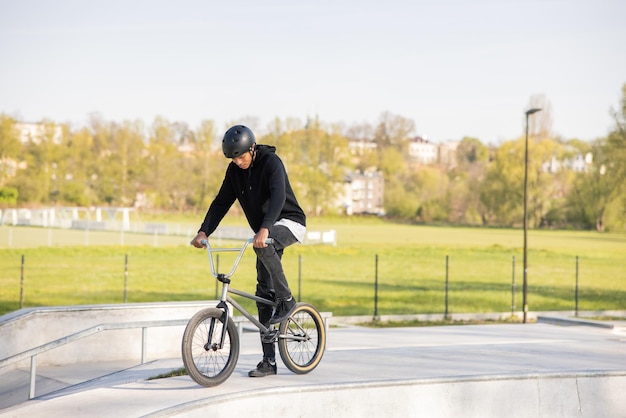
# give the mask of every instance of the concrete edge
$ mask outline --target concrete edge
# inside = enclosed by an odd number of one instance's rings
[[[574,319],[575,311],[532,311],[528,313],[528,319],[530,322],[539,321],[539,318],[569,318],[573,321],[595,323],[607,323],[609,324],[623,322],[626,327],[626,311],[619,311],[611,310],[609,311],[581,311],[580,314],[585,315]],[[508,312],[470,313],[448,313],[448,319],[455,320],[492,320],[497,321],[511,318],[522,319],[522,312],[516,312],[512,313]],[[382,322],[388,322],[413,320],[422,321],[442,321],[446,319],[444,313],[432,313],[430,314],[388,315],[379,315],[376,320]],[[354,325],[356,324],[372,322],[375,318],[371,315],[356,315],[352,316],[337,316],[332,318],[331,325]],[[623,321],[597,321],[585,318],[585,316],[612,316],[616,317],[623,318]]]
[[[23,308],[0,316],[0,324],[8,323],[15,320],[27,318],[33,315],[38,315],[59,312],[78,312],[94,310],[123,310],[180,306],[194,306],[199,305],[205,307],[210,306],[211,303],[218,303],[213,299],[206,299],[208,300],[187,301],[161,302],[143,302],[119,304],[102,304],[80,305],[56,306],[47,306]]]
[[[570,326],[579,325],[595,327],[614,330],[614,329],[626,327],[626,325],[622,325],[615,322],[617,321],[601,321],[583,318],[571,318],[556,316],[537,316],[537,322],[555,325],[559,325]]]
[[[443,378],[426,379],[422,378],[410,379],[391,379],[368,382],[347,382],[332,384],[320,384],[289,387],[285,386],[255,389],[237,393],[204,398],[170,407],[143,416],[145,417],[155,418],[185,415],[204,408],[210,407],[214,408],[219,405],[271,395],[276,396],[296,394],[332,392],[350,390],[394,388],[406,386],[420,386],[450,384],[466,384],[490,382],[521,381],[547,379],[613,378],[626,378],[626,370],[622,371],[587,371],[560,373],[550,373],[508,374],[465,376],[455,376]]]

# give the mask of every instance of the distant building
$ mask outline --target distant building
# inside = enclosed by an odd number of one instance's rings
[[[556,158],[556,156],[552,156],[550,160],[542,164],[542,170],[543,172],[556,173],[560,171],[562,166],[561,161]]]
[[[571,158],[567,158],[563,160],[559,160],[555,155],[549,161],[542,163],[542,172],[556,173],[564,169],[568,169],[577,172],[587,172],[589,167],[593,162],[593,157],[592,153],[588,152],[586,154],[578,153]]]
[[[587,172],[588,168],[593,162],[593,156],[591,152],[587,152],[585,155],[581,154],[577,154],[571,159],[566,160],[565,165],[569,167],[572,170],[576,172]]]
[[[367,152],[373,151],[377,149],[377,144],[373,140],[363,139],[349,139],[348,145],[350,152],[354,155],[359,156],[363,156]]]
[[[458,165],[457,152],[460,142],[458,141],[450,141],[445,143],[439,144],[438,149],[438,162],[444,166],[450,169],[454,168]]]
[[[381,172],[355,172],[347,175],[345,180],[343,196],[341,198],[341,205],[347,215],[360,214],[369,214],[384,215],[384,180]]]
[[[53,143],[60,144],[62,139],[62,129],[60,125],[55,125],[51,124],[47,126],[45,124],[37,123],[16,122],[15,128],[19,134],[19,141],[23,144],[25,144],[32,140],[34,143],[39,143],[47,136],[52,139]],[[27,162],[23,161],[19,162],[13,159],[7,158],[0,160],[0,170],[3,172],[1,177],[13,177],[17,175],[19,169],[23,170],[27,168]]]
[[[55,144],[60,144],[62,137],[62,129],[60,125],[48,125],[41,123],[18,122],[14,125],[20,134],[19,136],[20,142],[25,143],[29,142],[29,139],[39,144],[44,137],[49,136]]]
[[[423,138],[418,136],[409,140],[408,149],[408,153],[411,160],[418,163],[423,164],[432,164],[437,162],[438,156],[438,147],[434,144]]]

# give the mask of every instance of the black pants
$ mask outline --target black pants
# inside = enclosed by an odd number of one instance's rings
[[[257,258],[256,264],[257,274],[257,278],[256,295],[274,301],[287,299],[292,295],[282,265],[282,257],[284,248],[297,242],[297,240],[287,227],[281,225],[270,228],[269,237],[273,239],[274,243],[262,248],[254,248]],[[273,313],[273,307],[261,303],[257,303],[258,313],[260,322],[268,328],[270,325],[270,320]],[[275,358],[275,347],[273,343],[262,343],[263,354],[265,358]]]

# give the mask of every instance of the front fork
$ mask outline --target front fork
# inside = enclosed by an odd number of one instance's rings
[[[230,314],[227,303],[226,303],[229,284],[230,284],[230,280],[225,274],[218,274],[216,278],[223,284],[222,289],[222,293],[220,301],[215,308],[222,309],[223,312],[219,320],[223,323],[221,332],[221,336],[219,340],[219,344],[212,343],[217,319],[212,317],[208,335],[208,340],[204,346],[206,351],[213,350],[215,351],[223,349],[225,339],[229,322]]]
[[[223,310],[222,316],[219,319],[215,318],[211,318],[211,324],[209,328],[208,336],[208,340],[204,346],[206,351],[212,350],[214,351],[223,349],[225,339],[230,316],[229,310],[227,305],[225,301],[220,301],[216,307]],[[221,332],[221,336],[219,340],[219,344],[213,344],[212,342],[215,331],[215,325],[218,320],[223,324]]]

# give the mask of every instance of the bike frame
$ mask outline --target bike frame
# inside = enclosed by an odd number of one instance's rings
[[[227,294],[230,293],[271,306],[277,306],[276,302],[242,291],[236,289],[230,288],[231,278],[234,274],[239,264],[248,245],[253,242],[253,237],[245,241],[242,247],[212,248],[208,240],[202,240],[202,243],[206,246],[212,275],[222,283],[222,289],[220,301],[216,307],[223,310],[225,317],[224,324],[227,324],[230,318],[230,310],[227,304],[228,302],[239,312],[257,327],[265,335],[271,334],[271,330],[265,326],[254,316]],[[213,254],[221,252],[239,252],[230,271],[226,274],[217,272],[213,259]],[[224,343],[226,331],[226,327],[223,327],[220,342],[220,349],[222,349]],[[214,323],[212,323],[209,335],[212,336],[214,327]],[[270,238],[265,243],[272,244],[274,240]]]
[[[197,383],[206,387],[212,387],[222,383],[234,372],[241,349],[241,328],[236,330],[232,315],[234,308],[244,316],[237,319],[247,319],[259,330],[262,343],[275,344],[285,366],[291,371],[297,374],[308,373],[318,366],[325,350],[326,340],[326,329],[323,317],[315,307],[307,303],[297,302],[290,316],[279,323],[265,325],[230,296],[232,294],[257,302],[257,306],[277,306],[276,302],[269,300],[271,296],[261,297],[245,292],[230,288],[231,278],[238,266],[248,245],[254,242],[249,238],[241,247],[219,248],[211,248],[207,240],[202,241],[202,246],[207,249],[210,261],[211,273],[222,285],[222,293],[216,307],[208,307],[199,311],[190,319],[183,334],[181,352],[184,365],[192,379]],[[212,254],[218,252],[236,252],[233,266],[227,274],[217,272]],[[267,244],[272,244],[274,240],[268,240]]]

